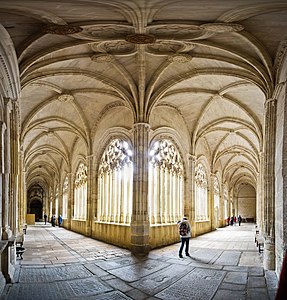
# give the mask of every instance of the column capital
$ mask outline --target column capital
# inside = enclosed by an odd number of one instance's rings
[[[137,122],[139,123],[134,123],[133,126],[134,130],[135,129],[139,127],[144,127],[149,130],[150,128],[150,124],[149,123],[141,122]]]
[[[266,110],[267,105],[269,105],[269,104],[273,106],[277,103],[277,99],[273,98],[268,98],[270,99],[266,99],[264,105]]]
[[[12,102],[10,98],[4,98],[4,103],[6,107],[7,108],[9,113],[12,111],[13,105],[12,107]]]
[[[191,154],[187,154],[188,161],[189,160],[193,162],[196,162],[197,158],[196,156]]]

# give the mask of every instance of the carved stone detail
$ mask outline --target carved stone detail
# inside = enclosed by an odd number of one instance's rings
[[[217,33],[232,32],[238,32],[244,30],[244,28],[242,25],[233,23],[208,23],[200,25],[200,28],[205,30],[209,32]]]
[[[134,30],[130,25],[118,25],[109,24],[105,25],[96,25],[85,28],[82,34],[88,37],[97,38],[101,38],[116,37],[122,36],[124,40],[125,35],[131,34],[135,31]]]
[[[168,59],[169,61],[177,63],[186,63],[191,61],[192,57],[191,55],[185,54],[175,54],[168,57]]]
[[[114,57],[112,55],[106,54],[96,54],[92,56],[91,55],[91,60],[98,63],[109,63],[113,61],[114,61]]]
[[[173,42],[165,41],[161,41],[147,46],[147,50],[152,53],[156,54],[160,54],[175,53],[180,51],[184,49],[184,44],[180,42]]]
[[[49,24],[42,27],[42,32],[49,34],[68,35],[78,33],[82,31],[83,29],[79,26],[65,25]]]
[[[103,53],[107,54],[107,53],[115,55],[127,55],[133,53],[135,50],[135,46],[125,41],[120,40],[116,40],[114,41],[108,41],[97,43],[91,44],[91,48],[94,52],[99,53]]]
[[[151,44],[155,42],[156,41],[156,37],[154,35],[142,34],[130,34],[132,35],[127,35],[125,39],[127,42],[135,44]]]
[[[63,102],[67,102],[72,101],[74,100],[74,96],[70,94],[62,94],[58,96],[58,101]]]
[[[286,55],[287,49],[287,40],[283,40],[285,41],[281,41],[278,47],[278,48],[275,59],[274,67],[276,71],[278,70],[282,62],[285,55]]]
[[[193,32],[201,31],[200,27],[197,25],[179,25],[181,24],[176,25],[168,24],[163,24],[165,25],[161,25],[153,26],[153,27],[149,29],[149,33],[156,35],[172,35],[176,34],[177,36],[182,35],[189,35],[195,33]]]

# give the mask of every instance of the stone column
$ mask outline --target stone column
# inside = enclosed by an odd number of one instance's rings
[[[86,215],[86,234],[87,236],[91,236],[92,232],[92,224],[94,217],[94,212],[92,209],[93,205],[92,204],[92,193],[93,181],[92,183],[93,174],[92,170],[93,164],[93,155],[89,155],[88,157],[87,155],[87,196]]]
[[[146,123],[136,123],[134,126],[134,161],[133,190],[132,219],[131,217],[131,250],[133,254],[140,255],[144,255],[148,253],[150,248],[149,241],[149,232],[150,226],[148,208],[148,168],[149,132],[150,126]]]
[[[276,114],[277,104],[275,99],[268,99],[265,103],[265,121],[264,144],[264,237],[265,239],[263,260],[264,268],[268,270],[275,270],[275,226],[274,228],[275,220],[274,206],[275,204],[275,154],[276,132]]]
[[[74,174],[70,173],[67,174],[68,178],[68,192],[67,199],[68,203],[67,208],[67,229],[71,229],[71,222],[73,218],[74,210]]]
[[[17,223],[18,231],[24,225],[26,218],[26,211],[25,207],[26,199],[26,192],[25,177],[26,179],[24,164],[24,155],[22,150],[20,151],[19,152],[19,164],[20,170],[18,186],[19,191],[18,194],[18,225]]]
[[[216,228],[214,212],[214,180],[215,174],[212,173],[210,176],[209,193],[209,213],[211,225],[211,230],[215,230]]]
[[[195,172],[196,156],[188,154],[188,159],[187,171],[186,180],[186,199],[184,209],[184,215],[189,219],[192,229],[192,236],[194,237],[196,236],[195,209]]]
[[[223,227],[226,225],[225,214],[225,196],[224,198],[225,185],[223,184],[221,184],[220,195],[220,208],[219,210],[221,223]],[[229,216],[228,214],[227,218]]]
[[[0,124],[0,168],[1,172],[0,183],[0,220],[4,219],[3,218],[3,201],[6,188],[5,187],[5,161],[4,148],[5,150],[4,134],[6,129],[6,125],[5,123],[1,121]],[[3,224],[1,222],[0,224],[0,232],[2,232],[2,228]]]
[[[15,101],[12,102],[12,107],[10,125],[10,133],[11,155],[11,166],[10,189],[10,199],[9,204],[10,202],[9,209],[9,225],[11,226],[12,232],[15,235],[17,231],[18,208],[19,188],[18,182],[19,178],[18,179],[19,173],[19,117],[18,103]]]
[[[10,116],[12,109],[12,103],[10,99],[5,99],[5,111],[4,116],[7,127],[4,133],[4,181],[2,199],[2,239],[7,240],[12,236],[12,232],[9,225],[9,206],[10,194],[9,194],[11,187],[10,188],[11,165],[11,154],[10,131]]]
[[[263,152],[260,152],[259,157],[259,170],[257,186],[257,207],[258,209],[256,217],[256,223],[259,228],[260,232],[263,232],[264,230],[264,185],[264,157]]]

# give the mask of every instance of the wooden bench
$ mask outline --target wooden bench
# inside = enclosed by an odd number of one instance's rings
[[[255,237],[255,241],[256,245],[258,248],[259,253],[263,252],[264,248],[264,238],[260,235],[259,230],[256,229]]]
[[[16,246],[16,255],[18,259],[19,257],[22,261],[23,257],[24,256],[22,256],[25,251],[25,248],[20,246]]]

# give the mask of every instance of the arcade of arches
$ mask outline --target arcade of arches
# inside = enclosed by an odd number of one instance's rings
[[[256,223],[264,240],[264,267],[279,273],[287,244],[286,159],[287,132],[285,118],[287,55],[287,2],[263,0],[206,0],[180,1],[140,0],[46,1],[10,0],[0,2],[0,75],[1,168],[0,193],[2,200],[0,204],[2,261],[0,279],[2,288],[11,278],[15,269],[15,238],[27,221],[27,215],[35,215],[36,221],[43,220],[43,215],[62,215],[64,228],[129,249],[135,254],[145,255],[153,248],[178,242],[177,222],[184,214],[191,220],[193,237],[225,226],[227,216],[240,215],[245,219]]]

